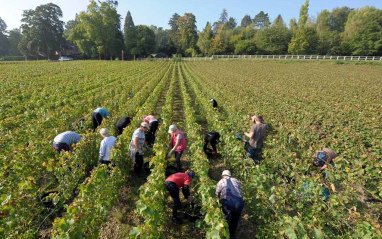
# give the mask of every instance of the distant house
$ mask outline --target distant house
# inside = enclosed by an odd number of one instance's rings
[[[80,53],[77,46],[75,46],[72,42],[68,41],[66,41],[61,47],[61,51],[59,52],[56,51],[56,55],[63,56],[75,56],[80,54]]]

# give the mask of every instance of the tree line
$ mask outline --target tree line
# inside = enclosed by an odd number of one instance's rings
[[[315,54],[324,55],[382,55],[382,10],[368,6],[358,9],[344,7],[321,11],[315,18],[308,15],[309,5],[309,0],[301,7],[298,20],[291,19],[288,27],[280,14],[271,22],[268,14],[261,11],[252,18],[248,13],[243,17],[239,25],[234,17],[229,17],[227,10],[223,9],[218,20],[212,23],[208,22],[202,31],[198,32],[196,25],[196,16],[191,13],[186,13],[182,16],[176,13],[169,18],[169,29],[153,26],[135,25],[131,13],[127,11],[122,32],[121,25],[121,17],[117,12],[118,2],[110,0],[102,1],[91,0],[86,10],[76,15],[75,19],[64,24],[60,7],[52,3],[40,5],[33,10],[23,10],[22,27],[7,32],[5,23],[0,17],[0,57],[8,55],[15,56],[33,57],[37,58],[42,57],[49,58],[69,47],[75,45],[81,55],[87,57],[103,59],[114,59],[120,57],[123,50],[125,58],[154,56],[164,57],[176,54],[186,56],[208,56],[218,54]]]

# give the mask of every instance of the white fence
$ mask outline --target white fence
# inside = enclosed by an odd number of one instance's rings
[[[215,59],[252,59],[250,58],[257,59],[279,59],[300,60],[348,60],[369,61],[376,61],[374,60],[382,61],[382,56],[339,56],[317,55],[213,55],[212,58]]]
[[[382,56],[339,56],[317,55],[214,55],[211,57],[182,57],[182,61],[207,61],[215,59],[266,59],[283,60],[287,59],[288,60],[341,60],[364,61],[382,61]],[[138,58],[135,60],[164,61],[168,61],[173,59],[171,58]]]

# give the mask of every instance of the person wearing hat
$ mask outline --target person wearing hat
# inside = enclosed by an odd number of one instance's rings
[[[191,182],[195,175],[193,171],[188,170],[184,173],[177,173],[173,174],[166,178],[165,183],[164,183],[170,194],[174,202],[172,214],[172,221],[173,221],[178,224],[182,224],[182,220],[177,216],[177,210],[181,208],[181,202],[179,196],[179,188],[182,188],[182,191],[185,198],[190,202],[194,199],[190,196],[190,192],[189,187]]]
[[[134,131],[129,147],[129,154],[130,158],[134,161],[134,172],[138,175],[140,175],[143,165],[143,147],[145,144],[145,133],[148,129],[149,127],[147,123],[146,122],[142,122],[139,128]]]
[[[205,135],[204,145],[203,148],[204,152],[208,155],[212,151],[215,156],[216,158],[218,154],[216,146],[218,141],[220,137],[220,135],[219,133],[215,131],[212,131],[208,133]],[[211,144],[212,148],[212,150],[209,147],[208,149],[208,144]]]
[[[327,168],[330,163],[333,167],[334,165],[333,159],[337,157],[338,155],[336,152],[328,148],[323,148],[322,150],[318,150],[316,151],[314,156],[313,157],[313,166],[320,167],[320,170],[323,170]]]
[[[218,106],[217,101],[214,99],[210,99],[210,103],[212,103],[213,107],[213,108],[217,108]]]
[[[262,146],[263,146],[263,140],[264,140],[267,128],[267,124],[265,124],[263,117],[259,115],[258,116],[250,114],[249,113],[249,118],[250,118],[253,124],[253,125],[250,132],[248,133],[244,132],[243,134],[249,138],[249,144],[246,150],[247,152],[247,157],[251,158],[254,160],[255,164],[259,164],[259,160],[258,155],[260,154]]]
[[[229,226],[230,238],[234,238],[236,230],[244,205],[242,193],[241,185],[240,181],[235,178],[231,178],[231,172],[228,170],[224,170],[222,173],[222,179],[218,183],[216,189],[216,197],[220,198],[221,203],[222,205],[222,209]]]
[[[132,119],[134,118],[131,117],[125,116],[119,119],[118,120],[115,126],[117,131],[117,134],[120,135],[122,134],[124,129],[129,125],[130,125]]]
[[[102,108],[98,108],[93,111],[91,116],[93,123],[93,130],[94,132],[96,128],[101,125],[103,118],[107,118],[109,115],[109,113],[106,109]]]
[[[111,148],[115,147],[116,137],[112,136],[109,136],[109,130],[105,128],[102,128],[100,131],[101,136],[103,137],[103,140],[101,141],[99,153],[99,163],[108,165],[110,162],[109,157],[109,153]]]
[[[176,125],[170,125],[168,133],[172,134],[171,135],[171,139],[169,143],[170,150],[169,155],[171,155],[174,151],[178,170],[179,173],[181,170],[181,168],[180,159],[184,151],[187,147],[187,145],[183,132],[179,130]]]
[[[143,116],[143,120],[147,123],[149,124],[149,129],[146,134],[146,141],[149,146],[153,145],[155,141],[155,134],[157,130],[158,126],[158,120],[152,115],[145,116],[147,115]]]
[[[72,150],[72,146],[73,144],[77,144],[81,139],[81,136],[78,134],[74,132],[70,131],[66,131],[66,132],[61,133],[56,136],[53,141],[53,148],[57,151],[55,152],[59,153],[63,150],[66,151],[70,151]]]

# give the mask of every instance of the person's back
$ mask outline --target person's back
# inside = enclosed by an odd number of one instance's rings
[[[98,108],[93,111],[94,112],[98,113],[103,117],[107,117],[109,116],[109,112],[104,108]]]
[[[254,124],[251,129],[251,132],[254,132],[254,134],[252,138],[250,138],[249,142],[250,146],[257,149],[261,149],[263,145],[263,143],[265,136],[267,128],[267,124],[261,123],[259,124]]]
[[[118,133],[118,135],[121,135],[123,132],[124,128],[125,128],[129,125],[130,125],[132,118],[127,116],[120,118],[117,122],[115,126],[116,126],[116,129]]]
[[[66,151],[70,151],[71,149],[71,145],[74,144],[78,143],[81,139],[81,136],[78,134],[74,132],[70,131],[66,131],[66,132],[61,133],[54,138],[53,143],[53,147],[56,151],[56,152],[60,153],[62,149],[63,150]]]
[[[81,139],[81,136],[78,134],[74,132],[70,131],[66,131],[66,132],[61,133],[54,138],[54,142],[59,143],[64,143],[70,146],[70,145],[78,143]]]
[[[109,157],[110,151],[111,148],[115,147],[116,139],[116,137],[112,136],[107,136],[109,137],[105,137],[101,142],[100,151],[100,159],[103,161],[108,161]]]
[[[177,173],[173,174],[168,177],[167,177],[165,181],[169,181],[175,183],[179,189],[185,186],[190,184],[191,178],[187,173]]]

